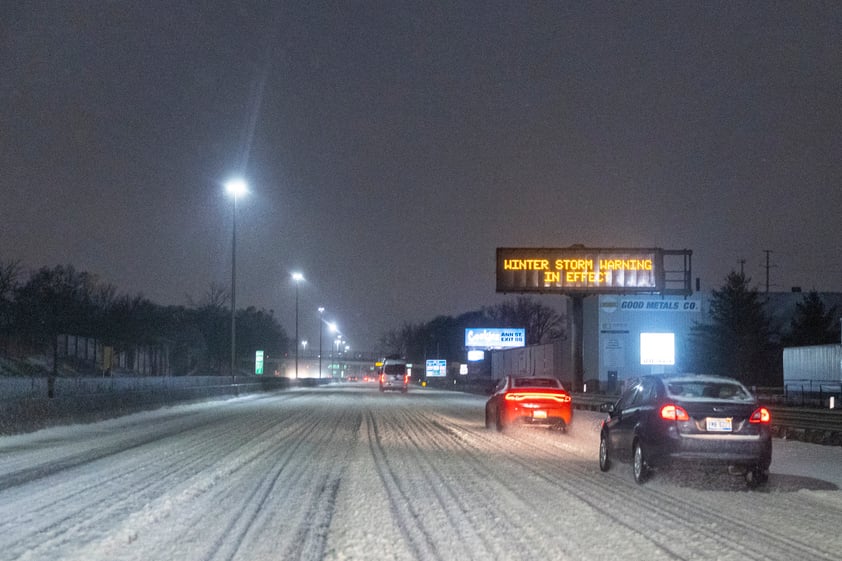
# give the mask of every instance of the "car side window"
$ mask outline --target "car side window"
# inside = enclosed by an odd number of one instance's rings
[[[637,391],[634,395],[629,405],[631,407],[635,407],[640,405],[643,401],[644,394],[644,390],[642,384],[637,386]]]
[[[657,394],[655,385],[652,380],[645,380],[639,385],[639,390],[635,396],[631,406],[637,406],[649,404],[654,400]]]
[[[617,402],[615,406],[615,411],[621,411],[630,407],[633,400],[637,394],[639,389],[639,384],[634,384],[622,394],[620,398]]]

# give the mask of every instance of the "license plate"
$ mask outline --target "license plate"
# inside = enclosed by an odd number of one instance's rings
[[[543,410],[534,410],[533,413],[533,418],[542,419],[546,419],[547,417],[547,412]]]
[[[708,432],[732,432],[732,418],[706,418],[706,428]]]

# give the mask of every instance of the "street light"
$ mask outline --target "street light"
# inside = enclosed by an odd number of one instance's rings
[[[293,272],[291,276],[295,284],[295,359],[295,378],[298,379],[298,370],[299,356],[298,352],[299,340],[299,333],[298,329],[299,325],[299,284],[304,278],[300,272]]]
[[[232,211],[233,220],[232,231],[232,269],[231,292],[231,367],[232,385],[235,381],[236,362],[235,353],[235,339],[236,289],[236,217],[237,199],[242,196],[248,193],[248,187],[244,180],[240,179],[232,179],[225,184],[227,193],[232,197],[233,202]]]

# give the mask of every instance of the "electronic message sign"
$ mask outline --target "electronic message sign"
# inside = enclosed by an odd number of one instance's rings
[[[589,248],[576,246],[569,248],[498,248],[496,258],[496,274],[497,292],[553,292],[566,294],[613,293],[659,293],[664,291],[665,281],[663,262],[664,251],[660,249],[602,248]]]

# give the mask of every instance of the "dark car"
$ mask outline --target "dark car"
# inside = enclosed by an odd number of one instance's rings
[[[523,377],[507,376],[499,382],[485,407],[485,425],[488,429],[493,425],[499,432],[512,425],[527,426],[543,426],[566,430],[572,419],[571,397],[560,382],[555,378]]]
[[[408,369],[406,361],[399,359],[384,359],[379,374],[379,388],[382,393],[388,390],[396,390],[405,393],[408,391],[409,377]]]
[[[668,376],[646,376],[632,382],[615,403],[602,404],[601,409],[610,415],[602,424],[599,451],[599,466],[602,471],[609,470],[614,459],[631,462],[635,481],[643,484],[654,469],[681,463],[694,466],[713,465],[727,466],[732,473],[744,474],[750,487],[767,482],[772,452],[770,425],[771,417],[767,408],[761,406],[749,390],[738,381],[727,377],[699,375]]]

